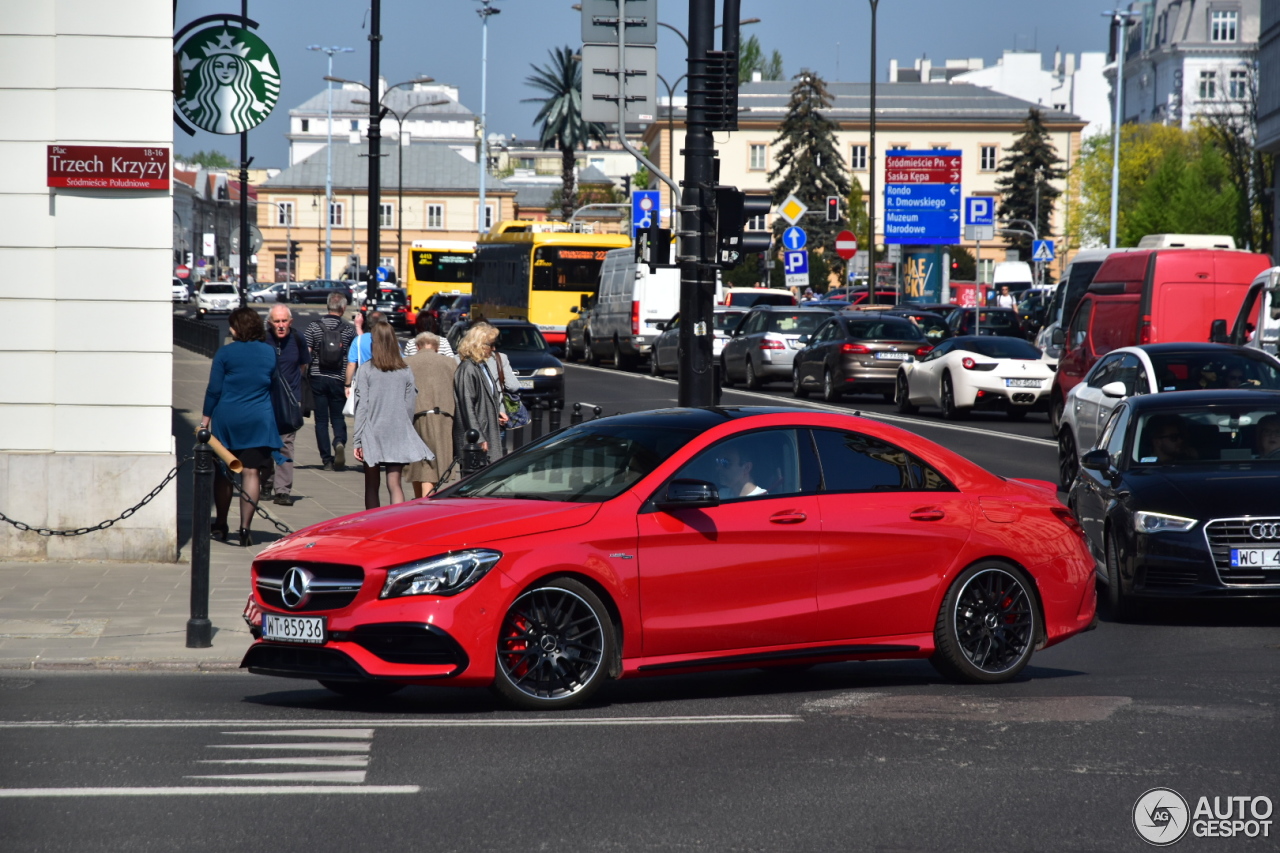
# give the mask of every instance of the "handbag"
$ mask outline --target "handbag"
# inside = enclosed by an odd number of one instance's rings
[[[521,398],[519,392],[511,391],[506,388],[501,356],[495,353],[494,358],[499,373],[499,386],[501,390],[501,402],[508,419],[501,427],[506,430],[518,429],[528,425],[531,420],[530,413]]]
[[[278,432],[283,435],[295,432],[302,427],[304,421],[301,408],[301,404],[294,392],[277,367],[273,371],[271,383],[271,401]]]
[[[354,416],[355,412],[356,398],[354,390],[354,385],[356,377],[359,371],[359,366],[356,371],[352,376],[351,394],[347,396],[344,404],[343,411],[343,416]]]

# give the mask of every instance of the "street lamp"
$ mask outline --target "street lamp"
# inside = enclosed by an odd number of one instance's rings
[[[328,84],[327,89],[326,166],[326,178],[325,193],[326,203],[324,211],[325,225],[324,277],[327,281],[332,278],[331,273],[332,244],[331,235],[332,175],[332,85],[333,57],[335,53],[353,52],[355,48],[333,46],[325,47],[318,45],[309,45],[307,50],[326,52],[328,59],[328,72],[325,79]]]
[[[1122,121],[1123,85],[1123,74],[1126,55],[1126,27],[1138,17],[1130,12],[1117,9],[1102,14],[1111,18],[1113,23],[1119,26],[1119,36],[1116,48],[1116,70],[1115,105],[1113,127],[1113,158],[1111,188],[1110,211],[1109,248],[1117,248],[1117,230],[1119,179],[1120,131]]]
[[[875,256],[876,252],[875,237],[876,193],[875,187],[876,167],[876,98],[877,66],[876,52],[877,32],[876,18],[879,0],[869,0],[871,12],[869,127],[869,150],[868,173],[869,188],[868,197],[869,208],[868,237],[868,300],[872,305],[877,302],[878,277],[876,271]]]
[[[482,67],[481,108],[479,124],[478,177],[479,202],[477,216],[477,227],[479,235],[487,232],[486,218],[486,193],[487,159],[486,99],[487,91],[487,29],[489,17],[498,14],[502,11],[493,6],[494,0],[477,0],[483,5],[476,10],[482,21]]]

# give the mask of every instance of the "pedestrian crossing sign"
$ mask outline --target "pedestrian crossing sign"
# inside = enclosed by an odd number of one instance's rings
[[[1033,240],[1032,259],[1033,262],[1052,262],[1055,258],[1055,252],[1054,241],[1048,240]]]

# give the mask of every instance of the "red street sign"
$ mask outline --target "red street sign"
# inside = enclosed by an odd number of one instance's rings
[[[843,230],[836,236],[835,245],[836,252],[843,260],[850,260],[856,255],[858,246],[856,236],[848,230]]]
[[[47,150],[47,186],[63,188],[140,189],[170,189],[170,154],[168,148],[158,147],[154,148],[111,146],[48,145]]]
[[[946,168],[910,169],[901,169],[891,165],[886,171],[886,183],[911,184],[944,184],[961,183],[961,172],[957,169]]]
[[[179,265],[175,271],[175,276],[180,279],[186,279],[190,274],[190,269],[184,265]]]

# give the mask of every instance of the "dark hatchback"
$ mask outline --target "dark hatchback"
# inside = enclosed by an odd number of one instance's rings
[[[332,293],[338,292],[345,297],[350,305],[353,300],[352,282],[336,280],[310,280],[291,285],[288,290],[289,301],[295,303],[315,303],[324,304]]]
[[[1095,449],[1083,455],[1068,501],[1098,562],[1098,574],[1113,612],[1121,618],[1132,613],[1135,598],[1280,597],[1280,394],[1264,391],[1219,390],[1134,396],[1121,402],[1113,411]]]
[[[360,313],[367,314],[370,309],[382,312],[392,327],[398,330],[407,330],[412,325],[409,321],[409,309],[408,297],[405,289],[397,287],[380,287],[373,305],[372,309],[366,304]]]
[[[561,361],[554,356],[550,347],[536,326],[525,321],[496,319],[487,321],[498,329],[500,335],[496,349],[505,354],[521,386],[521,395],[526,404],[534,400],[562,405],[564,400],[564,367]]]

